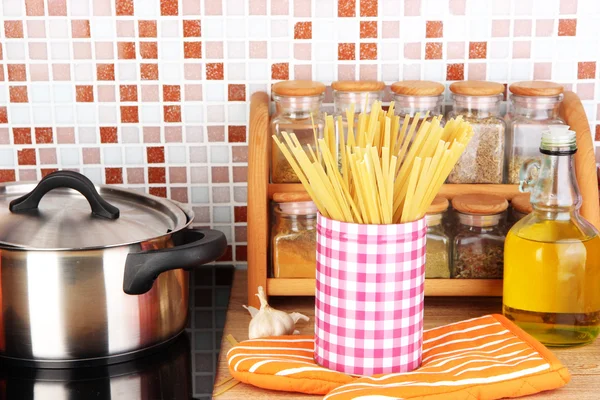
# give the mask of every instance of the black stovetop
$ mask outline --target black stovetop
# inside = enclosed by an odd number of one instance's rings
[[[184,333],[152,354],[145,355],[132,361],[103,367],[68,369],[8,368],[4,365],[0,365],[0,399],[15,400],[139,400],[205,400],[211,398],[222,335],[233,277],[234,266],[211,265],[198,268],[191,274],[190,287],[190,316],[188,326]]]

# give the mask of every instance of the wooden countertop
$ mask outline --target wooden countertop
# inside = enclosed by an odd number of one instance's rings
[[[566,349],[553,349],[554,353],[568,368],[572,376],[571,382],[561,389],[526,397],[528,399],[597,400],[600,396],[600,339],[591,345]],[[428,297],[425,301],[425,316],[424,325],[425,329],[487,314],[501,312],[501,298],[458,298],[446,297],[442,298]],[[247,339],[250,314],[241,306],[247,302],[247,270],[236,270],[226,320],[215,382],[221,382],[230,377],[226,360],[226,353],[232,347],[225,338],[230,334],[239,341]],[[320,399],[321,396],[304,395],[296,393],[269,391],[241,383],[216,398],[220,400],[261,399],[267,400],[288,399]],[[271,297],[270,304],[275,308],[289,312],[298,311],[310,317],[310,323],[300,322],[296,327],[303,334],[311,334],[314,330],[314,297]]]

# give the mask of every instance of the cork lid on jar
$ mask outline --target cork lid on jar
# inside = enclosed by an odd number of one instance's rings
[[[285,96],[314,96],[319,95],[325,92],[325,85],[320,82],[308,80],[290,80],[288,81],[283,81],[275,83],[272,87],[272,92],[278,95]]]
[[[505,211],[508,207],[508,201],[504,198],[499,196],[487,194],[467,194],[463,195],[460,195],[453,198],[452,203],[453,208],[459,212],[464,214],[481,215],[489,215],[498,214]]]
[[[444,85],[437,82],[424,80],[408,80],[404,81],[395,82],[391,87],[392,92],[396,94],[408,96],[438,96],[442,94],[445,89]]]
[[[467,80],[468,81],[455,82],[450,85],[450,91],[456,94],[462,95],[473,96],[491,96],[500,94],[504,92],[504,85],[500,83],[487,81]]]
[[[533,210],[530,200],[530,193],[523,193],[514,197],[511,201],[511,205],[513,209],[523,214],[530,214]]]
[[[333,82],[331,86],[333,90],[344,92],[375,92],[383,90],[385,87],[385,83],[381,81],[370,80],[360,81],[343,80]]]
[[[431,204],[428,208],[427,210],[427,214],[436,214],[441,213],[447,210],[449,205],[449,201],[444,197],[440,196],[436,196]]]
[[[516,95],[523,96],[557,96],[563,93],[564,89],[562,85],[553,82],[547,81],[522,81],[520,82],[516,82],[510,85],[509,88],[510,92]]]

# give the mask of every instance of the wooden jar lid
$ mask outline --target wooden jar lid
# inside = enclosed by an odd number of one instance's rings
[[[401,95],[414,96],[437,96],[442,94],[445,89],[444,85],[437,82],[424,80],[408,80],[396,82],[392,84],[391,89],[393,93]]]
[[[436,196],[433,201],[431,205],[429,206],[427,210],[427,214],[435,214],[443,212],[447,210],[449,205],[449,200],[444,197],[440,196]]]
[[[453,93],[461,95],[476,96],[489,96],[496,95],[500,94],[504,92],[504,85],[500,83],[487,81],[467,80],[468,81],[455,82],[450,85],[450,89]]]
[[[325,89],[325,85],[320,82],[308,80],[290,80],[288,81],[283,81],[275,83],[272,87],[272,92],[278,95],[287,96],[315,96],[324,93]]]
[[[498,214],[504,211],[508,208],[508,201],[504,198],[499,196],[487,194],[466,194],[464,195],[460,195],[453,198],[452,203],[453,208],[460,212],[465,214],[484,215]]]
[[[381,81],[369,80],[363,81],[359,81],[344,80],[333,82],[331,86],[333,90],[345,92],[375,92],[383,90],[385,87],[385,83]]]
[[[522,193],[512,198],[511,202],[512,208],[519,212],[525,214],[530,214],[533,210],[530,200],[530,193]]]
[[[312,199],[307,192],[277,192],[273,194],[273,199],[276,203],[299,202],[303,202],[312,201]]]
[[[516,95],[527,96],[557,96],[563,93],[564,89],[562,85],[553,82],[547,81],[522,81],[520,82],[516,82],[510,85],[509,88],[510,92]]]

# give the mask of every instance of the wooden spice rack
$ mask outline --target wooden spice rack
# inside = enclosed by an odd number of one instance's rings
[[[272,141],[269,124],[269,96],[262,91],[252,95],[250,106],[248,173],[248,304],[259,308],[259,302],[255,294],[258,286],[264,286],[268,296],[315,296],[315,279],[268,278],[268,257],[270,232],[269,213],[269,203],[274,193],[282,193],[305,192],[301,184],[271,184],[269,170],[271,145]],[[600,210],[594,148],[588,121],[578,96],[572,92],[565,92],[560,111],[561,116],[570,127],[577,133],[578,151],[575,157],[577,178],[583,199],[581,214],[600,230]],[[425,279],[425,296],[502,296],[502,279]],[[510,201],[519,191],[517,185],[490,184],[444,184],[440,194],[450,199],[458,194],[471,193],[489,193],[503,196]]]

